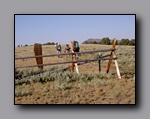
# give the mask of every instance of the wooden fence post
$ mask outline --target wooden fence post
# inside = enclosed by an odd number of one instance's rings
[[[74,66],[75,68],[74,59],[74,54],[72,54],[72,72],[74,72]],[[71,49],[72,53],[74,53],[73,46],[73,42],[71,40]]]
[[[74,66],[75,68],[74,59],[74,55],[72,53],[72,72],[74,72]]]
[[[77,62],[75,64],[74,62],[75,69],[76,67],[76,71],[79,75],[78,65]],[[74,61],[76,61],[76,55],[75,53]]]
[[[74,73],[74,66],[76,68],[76,72],[79,74],[78,66],[76,62],[75,64],[74,61],[76,61],[76,55],[78,54],[72,54],[72,70]],[[75,45],[73,41],[71,41],[71,47],[72,53],[75,53]]]
[[[35,43],[34,46],[34,52],[35,56],[42,55],[42,44]],[[41,57],[37,58],[36,59],[36,63],[39,64],[43,64],[43,58]],[[37,67],[43,70],[43,66],[39,66]]]
[[[99,73],[101,70],[101,60],[99,60]],[[101,55],[99,51],[99,56],[98,56],[100,59]]]
[[[118,65],[117,60],[116,59],[114,60],[117,73],[118,77],[118,78],[122,78],[121,77]],[[111,63],[111,59],[110,61],[109,59],[106,72],[108,73],[110,68]],[[111,51],[110,58],[113,58],[111,57],[116,58],[115,52],[116,51]],[[115,48],[116,43],[116,39],[115,38],[113,44],[112,48]]]
[[[114,60],[115,64],[118,77],[118,78],[122,78],[121,77],[119,69],[117,60],[116,59]],[[113,57],[116,58],[115,51],[114,52],[113,56],[114,55]]]
[[[108,73],[110,68],[111,62],[113,60],[109,60],[108,63],[106,71]],[[116,39],[115,38],[112,46],[112,48],[115,48],[116,43]],[[113,56],[113,51],[111,51],[110,58],[114,57]]]

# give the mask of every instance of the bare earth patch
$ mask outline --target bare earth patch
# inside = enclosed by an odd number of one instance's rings
[[[29,88],[31,93],[28,95],[21,96],[15,97],[15,104],[135,104],[135,81],[131,79],[126,80],[126,79],[117,80],[113,81],[114,83],[112,84],[108,82],[112,82],[113,79],[111,79],[105,81],[105,85],[93,86],[95,85],[89,85],[81,87],[75,87],[73,84],[71,89],[61,90],[63,89],[55,89],[54,86],[54,82],[48,82],[43,84],[39,82],[37,83],[32,84],[27,88]],[[78,83],[80,82],[75,82]]]

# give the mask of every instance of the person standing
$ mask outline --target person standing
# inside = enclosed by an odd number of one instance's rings
[[[55,45],[57,52],[57,54],[61,54],[61,49],[62,51],[61,45],[58,43],[56,43],[56,47]],[[59,55],[58,57],[60,57]]]

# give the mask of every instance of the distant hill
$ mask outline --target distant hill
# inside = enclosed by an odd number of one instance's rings
[[[90,39],[88,39],[81,44],[99,44],[100,43],[102,39],[88,38]],[[121,40],[117,40],[117,43],[120,43]],[[113,39],[110,39],[110,43],[112,43]]]
[[[94,42],[100,43],[99,42],[103,39],[97,39],[91,38],[87,40],[82,43],[83,44],[90,44]]]

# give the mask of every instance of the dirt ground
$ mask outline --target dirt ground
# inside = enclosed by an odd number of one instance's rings
[[[84,81],[80,80],[67,84],[69,87],[64,89],[63,91],[63,88],[56,88],[58,82],[54,81],[50,81],[43,83],[39,82],[35,83],[18,85],[15,85],[15,104],[135,104],[135,79],[133,78],[135,73],[135,51],[133,47],[117,46],[117,50],[116,53],[118,58],[118,62],[122,78],[120,79],[117,78],[115,64],[114,66],[114,62],[112,62],[110,72],[111,74],[115,74],[115,78],[109,77],[111,78],[103,79],[103,82],[101,82],[101,79],[96,79],[86,82],[82,82]],[[33,50],[33,46],[28,46],[30,47],[20,47],[15,49],[15,57],[34,56]],[[97,63],[91,62],[93,63],[83,65],[79,67],[79,71],[83,73],[91,74],[99,72],[98,71],[98,63]],[[107,48],[111,48],[111,46],[88,45],[83,44],[82,47],[81,51],[85,51],[96,50],[100,48],[103,49]],[[26,59],[22,60],[16,60],[14,65],[19,66],[34,65],[36,64],[35,59]],[[60,58],[56,57],[54,58],[50,57],[46,57],[42,59],[44,63],[60,62],[65,61],[70,61],[70,58],[65,58],[67,57]],[[43,46],[43,55],[50,54],[54,54],[54,46]],[[106,71],[107,62],[109,61],[101,61],[102,71]],[[79,57],[81,59],[89,58],[93,58],[97,55],[93,55],[89,54],[91,55],[83,55]],[[37,67],[36,67],[32,69],[37,69]],[[67,66],[66,63],[65,66]]]
[[[45,83],[43,84],[39,82],[37,83],[32,84],[27,87],[28,88],[28,92],[27,95],[26,95],[15,97],[15,104],[135,104],[135,81],[132,79],[127,79],[129,80],[124,79],[118,80],[115,79],[115,81],[113,81],[113,84],[109,83],[105,83],[105,85],[93,86],[95,85],[90,85],[78,87],[75,86],[75,84],[80,83],[79,81],[73,84],[71,88],[69,89],[64,90],[60,89],[55,89],[54,86],[54,81]],[[22,92],[24,90],[26,90],[26,88],[22,88]],[[111,82],[111,80],[107,81],[105,82]]]

